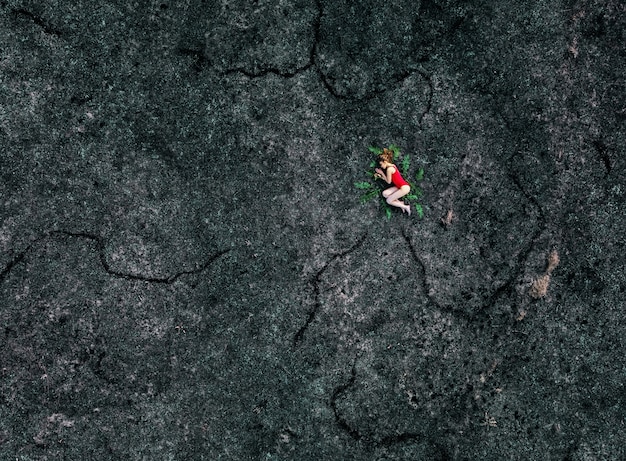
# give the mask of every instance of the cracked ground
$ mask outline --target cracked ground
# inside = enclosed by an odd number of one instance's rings
[[[544,0],[532,3],[441,0],[272,0],[200,0],[149,2],[4,0],[0,10],[0,459],[23,460],[614,460],[626,458],[625,227],[626,3],[614,0]],[[367,147],[393,144],[410,154],[414,168],[424,167],[424,219],[395,212],[388,221],[380,203],[361,204],[354,182],[363,180],[371,156]],[[550,283],[539,292],[535,282],[544,275]],[[558,267],[547,266],[552,251],[559,255]]]

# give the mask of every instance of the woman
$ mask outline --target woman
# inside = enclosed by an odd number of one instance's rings
[[[411,207],[398,199],[406,195],[410,192],[410,186],[408,182],[403,179],[397,167],[392,163],[393,159],[393,152],[385,148],[381,154],[379,154],[378,161],[381,168],[375,168],[376,173],[374,177],[386,180],[385,181],[389,184],[393,183],[395,185],[382,192],[383,197],[385,197],[388,204],[402,209],[402,211],[411,214]]]

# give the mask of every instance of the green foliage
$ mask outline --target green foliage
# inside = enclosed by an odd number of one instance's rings
[[[401,165],[401,170],[400,168],[401,173],[404,177],[408,176],[408,172],[410,165],[410,157],[408,154],[402,158]]]
[[[399,147],[393,144],[386,148],[393,152],[394,163],[399,164],[398,166],[402,175],[411,187],[411,192],[401,199],[411,205],[420,219],[424,216],[423,206],[418,201],[423,195],[423,191],[416,184],[416,182],[422,181],[424,176],[424,168],[419,168],[412,181],[409,174],[411,165],[409,155],[402,155]],[[369,163],[369,170],[364,173],[371,179],[367,181],[354,182],[354,186],[358,189],[363,192],[360,198],[361,203],[365,204],[379,196],[381,200],[386,218],[391,220],[392,212],[392,207],[389,206],[382,195],[382,191],[390,186],[383,181],[375,179],[375,169],[379,166],[376,158]],[[377,157],[384,149],[369,145],[368,150]]]
[[[393,144],[392,144],[387,148],[393,152],[393,158],[394,162],[397,160],[401,153],[399,147]],[[382,148],[381,151],[382,153]]]
[[[355,182],[354,184],[356,188],[364,190],[370,189],[375,187],[370,183],[368,182]]]
[[[372,199],[379,195],[379,190],[375,189],[361,196],[361,203],[363,203],[364,204],[368,202]]]

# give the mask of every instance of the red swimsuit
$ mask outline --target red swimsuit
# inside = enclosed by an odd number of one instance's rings
[[[394,185],[399,188],[400,188],[404,185],[409,185],[409,183],[405,180],[403,178],[400,173],[398,168],[394,165],[391,165],[395,168],[395,172],[392,175],[391,180]]]

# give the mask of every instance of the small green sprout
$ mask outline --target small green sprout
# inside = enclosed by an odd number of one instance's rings
[[[423,206],[418,201],[423,195],[423,191],[416,184],[416,182],[422,181],[424,176],[424,169],[420,168],[415,174],[414,179],[410,179],[410,170],[411,164],[409,155],[402,155],[399,147],[393,144],[386,148],[393,152],[394,162],[398,162],[401,173],[411,187],[411,192],[402,198],[413,206],[419,218],[423,218],[424,214]],[[361,203],[366,204],[378,196],[382,201],[383,209],[387,219],[391,219],[392,214],[392,210],[382,195],[382,191],[387,185],[375,181],[375,169],[377,165],[377,159],[372,159],[369,164],[369,170],[364,173],[369,177],[369,181],[354,182],[354,186],[362,192],[360,199]],[[369,145],[368,150],[377,157],[384,149]]]

